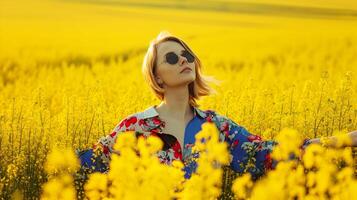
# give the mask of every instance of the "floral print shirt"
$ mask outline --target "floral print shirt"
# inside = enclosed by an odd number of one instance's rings
[[[164,145],[157,155],[161,162],[170,165],[175,160],[180,160],[184,163],[185,178],[190,178],[192,173],[195,172],[197,165],[194,158],[199,156],[190,152],[195,142],[195,136],[201,129],[201,125],[205,122],[210,122],[215,123],[219,131],[219,139],[222,143],[227,141],[231,159],[230,165],[233,170],[240,173],[249,172],[255,178],[263,175],[266,171],[275,167],[276,161],[271,158],[271,153],[273,148],[277,143],[272,140],[264,140],[259,136],[250,133],[243,127],[226,117],[218,114],[212,110],[203,111],[196,107],[193,107],[194,117],[186,126],[184,136],[184,143],[182,148],[176,137],[162,132],[165,126],[165,122],[161,120],[154,105],[141,112],[133,114],[120,121],[110,134],[99,139],[98,143],[94,145],[94,149],[100,149],[101,154],[100,159],[106,164],[101,168],[96,170],[104,172],[108,170],[110,156],[113,151],[113,146],[119,133],[129,131],[135,131],[137,135],[142,134],[146,137],[152,135],[158,136],[163,141]],[[81,164],[93,165],[94,163],[85,159],[85,157],[91,156],[92,151],[81,156]]]

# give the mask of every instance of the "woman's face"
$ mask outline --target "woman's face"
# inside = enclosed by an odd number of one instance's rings
[[[157,48],[157,59],[156,75],[158,83],[168,87],[176,87],[180,86],[187,85],[195,80],[196,75],[195,70],[195,64],[193,61],[192,63],[188,62],[187,58],[182,55],[185,48],[180,44],[174,41],[166,41],[159,44]],[[168,63],[166,59],[166,54],[171,52],[175,53],[178,57],[177,63],[173,64]]]

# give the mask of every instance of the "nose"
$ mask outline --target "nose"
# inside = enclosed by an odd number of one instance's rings
[[[180,65],[182,65],[186,63],[187,64],[188,63],[187,58],[181,55],[179,56],[180,60],[179,58],[180,62],[179,60]]]

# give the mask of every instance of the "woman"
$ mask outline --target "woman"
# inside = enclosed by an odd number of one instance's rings
[[[206,84],[214,79],[209,79],[201,74],[201,62],[184,41],[165,32],[161,32],[157,38],[151,42],[143,62],[143,72],[146,79],[155,94],[161,101],[160,105],[154,105],[141,112],[130,115],[121,121],[108,136],[101,138],[93,148],[102,152],[99,160],[94,162],[89,159],[92,155],[92,151],[81,154],[82,165],[92,166],[97,165],[95,170],[102,171],[107,171],[111,153],[120,153],[113,150],[113,145],[119,133],[126,131],[136,131],[137,135],[152,136],[158,136],[164,143],[162,150],[157,153],[159,158],[162,163],[171,164],[173,160],[180,160],[184,162],[185,178],[189,178],[196,168],[196,163],[192,160],[197,155],[190,153],[195,140],[195,134],[201,130],[201,125],[205,122],[211,122],[215,123],[220,133],[220,141],[224,141],[228,143],[231,157],[231,168],[237,172],[243,172],[245,169],[251,173],[255,179],[264,174],[267,169],[274,168],[276,162],[271,159],[270,154],[276,142],[272,141],[264,141],[258,136],[251,134],[243,127],[228,118],[221,115],[211,110],[204,111],[198,108],[196,101],[203,96],[210,95],[214,91]],[[306,140],[302,145],[303,149],[310,143],[319,143],[318,139]],[[247,163],[252,159],[256,159],[254,167],[247,168]],[[357,132],[349,134],[354,138],[352,146],[357,146],[356,136]],[[104,163],[102,166],[98,165],[101,161]]]

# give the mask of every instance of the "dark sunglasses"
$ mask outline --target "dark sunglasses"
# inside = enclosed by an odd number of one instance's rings
[[[173,52],[170,52],[165,55],[166,61],[168,63],[172,65],[176,64],[178,62],[179,58],[177,54]],[[195,59],[195,57],[186,50],[182,51],[182,52],[181,56],[185,57],[189,63],[193,63]]]

